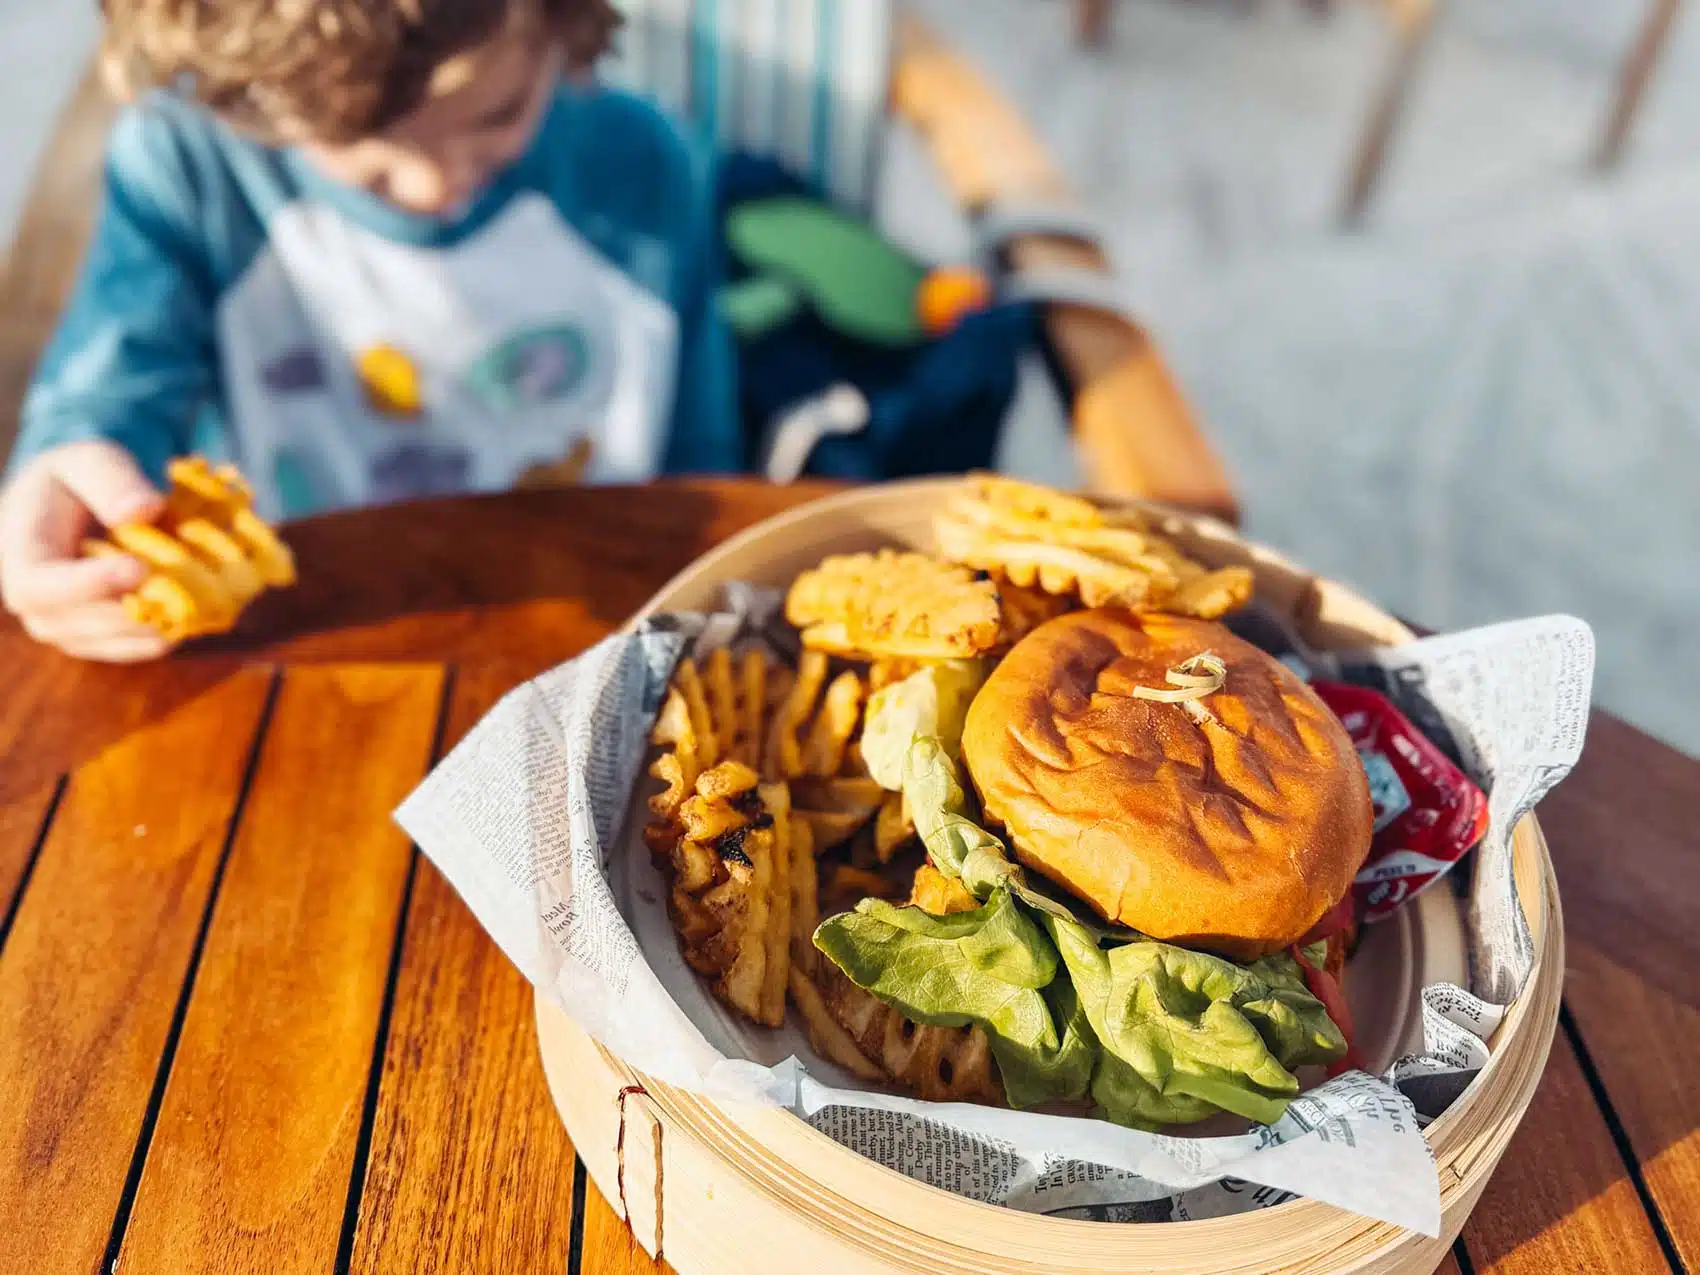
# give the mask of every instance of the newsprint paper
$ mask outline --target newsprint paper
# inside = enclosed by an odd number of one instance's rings
[[[722,614],[657,616],[510,692],[408,797],[395,816],[527,978],[599,1042],[649,1076],[720,1099],[783,1105],[844,1145],[912,1177],[968,1197],[1026,1210],[1108,1220],[1151,1221],[1208,1217],[1277,1204],[1295,1193],[1435,1236],[1441,1223],[1438,1179],[1421,1128],[1457,1096],[1489,1058],[1485,1042],[1530,974],[1534,948],[1513,881],[1509,830],[1573,766],[1582,745],[1592,677],[1593,641],[1585,623],[1563,616],[1517,621],[1340,658],[1304,653],[1316,672],[1378,687],[1455,756],[1490,795],[1491,824],[1467,865],[1465,920],[1471,987],[1438,982],[1422,989],[1423,1048],[1377,1076],[1351,1071],[1303,1094],[1276,1125],[1217,1136],[1155,1135],[1088,1118],[931,1102],[876,1091],[814,1054],[801,1027],[754,1028],[725,1011],[684,963],[665,914],[661,881],[639,839],[648,731],[680,654],[749,640],[783,643],[770,594],[734,586]]]

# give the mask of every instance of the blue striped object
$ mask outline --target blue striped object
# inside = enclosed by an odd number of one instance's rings
[[[626,19],[615,53],[603,65],[608,80],[641,93],[690,121],[720,148],[774,159],[836,202],[865,213],[872,205],[878,153],[885,126],[891,64],[892,0],[616,0]]]

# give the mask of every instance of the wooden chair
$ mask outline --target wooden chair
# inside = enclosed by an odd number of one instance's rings
[[[1621,159],[1650,82],[1664,53],[1682,0],[1651,0],[1637,38],[1623,64],[1606,122],[1593,157],[1594,166],[1603,172],[1613,169]]]
[[[1374,0],[1375,6],[1386,16],[1394,36],[1391,54],[1374,91],[1365,119],[1349,161],[1339,214],[1340,225],[1350,227],[1361,223],[1370,205],[1399,124],[1405,100],[1433,26],[1438,0]],[[1076,26],[1079,43],[1086,48],[1101,48],[1109,42],[1114,0],[1075,0]],[[1338,0],[1300,0],[1306,7],[1325,15],[1335,8]]]
[[[1044,321],[1055,362],[1071,394],[1074,433],[1090,486],[1105,493],[1146,496],[1236,519],[1238,510],[1225,473],[1147,333],[1128,318],[1093,304],[1049,305]],[[1065,182],[1031,129],[987,81],[919,22],[900,18],[889,33],[894,51],[888,82],[879,84],[877,103],[882,122],[888,105],[924,137],[954,195],[971,211],[1028,202],[1067,207],[1073,203]],[[65,109],[44,155],[0,284],[0,457],[9,452],[26,382],[74,281],[97,201],[103,139],[113,115],[91,67]],[[1032,272],[1086,271],[1108,276],[1103,251],[1084,237],[1068,234],[1026,234],[1008,241],[1005,254],[1013,270]]]

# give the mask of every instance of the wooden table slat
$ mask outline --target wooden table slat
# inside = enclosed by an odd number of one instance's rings
[[[443,678],[437,667],[295,669],[285,673],[231,854],[119,1261],[130,1270],[278,1274],[327,1271],[339,1244],[364,1101],[411,847],[389,813],[425,771],[439,713]]]
[[[495,945],[440,873],[421,859],[407,916],[351,1268],[352,1272],[455,1272],[486,1268],[490,1252],[523,1254],[526,1269],[566,1271],[571,1241],[575,1152],[548,1093],[537,1054],[530,985]],[[451,689],[444,748],[456,742],[503,693],[533,670],[495,664],[456,675]]]
[[[672,1275],[673,1267],[664,1260],[659,1262],[649,1256],[636,1241],[632,1231],[593,1182],[587,1182],[588,1190],[584,1218],[583,1259],[578,1275]]]
[[[1700,1056],[1700,996],[1683,1003],[1635,976],[1588,943],[1570,942],[1565,997],[1578,1031],[1635,1156],[1648,1191],[1678,1255],[1689,1271],[1700,1271],[1700,1069],[1694,1060]],[[1636,1048],[1625,1043],[1651,1035],[1659,1037],[1658,1047]]]
[[[1462,1234],[1477,1275],[1550,1275],[1554,1272],[1619,1272],[1649,1275],[1666,1269],[1665,1259],[1627,1171],[1567,1038],[1561,1033],[1555,1038],[1543,1082]]]
[[[3,948],[16,908],[21,902],[19,891],[43,842],[48,819],[60,794],[60,784],[52,783],[0,805],[0,952]]]
[[[95,1270],[103,1261],[197,945],[271,680],[258,669],[233,679],[131,736],[73,774],[60,801],[0,960],[0,1197],[0,1269],[37,1275]]]
[[[1569,934],[1605,953],[1632,975],[1691,1007],[1700,1005],[1694,972],[1700,962],[1700,828],[1694,816],[1700,801],[1700,764],[1606,712],[1593,713],[1581,759],[1572,774],[1544,800],[1539,814],[1552,852]]]

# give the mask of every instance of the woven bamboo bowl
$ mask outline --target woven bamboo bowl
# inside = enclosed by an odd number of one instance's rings
[[[1042,1217],[970,1201],[913,1181],[849,1151],[784,1110],[720,1103],[645,1078],[585,1036],[564,1013],[539,998],[536,1016],[542,1060],[555,1102],[595,1182],[651,1255],[664,1255],[680,1275],[960,1275],[1123,1275],[1138,1271],[1169,1275],[1430,1274],[1442,1259],[1480,1196],[1536,1090],[1555,1030],[1564,964],[1562,918],[1551,864],[1538,823],[1530,815],[1513,832],[1515,873],[1536,946],[1534,974],[1489,1043],[1492,1059],[1470,1088],[1426,1131],[1440,1178],[1442,1233],[1436,1240],[1306,1199],[1230,1218],[1151,1225],[1102,1224]],[[704,556],[664,587],[642,612],[712,608],[722,583],[739,579],[781,586],[826,554],[897,545],[928,546],[930,512],[956,480],[926,480],[855,490],[808,504],[755,526]],[[1256,571],[1259,600],[1285,614],[1311,645],[1325,650],[1404,642],[1413,636],[1401,623],[1337,583],[1316,578],[1212,519],[1161,511],[1167,530],[1210,565],[1244,562]]]

